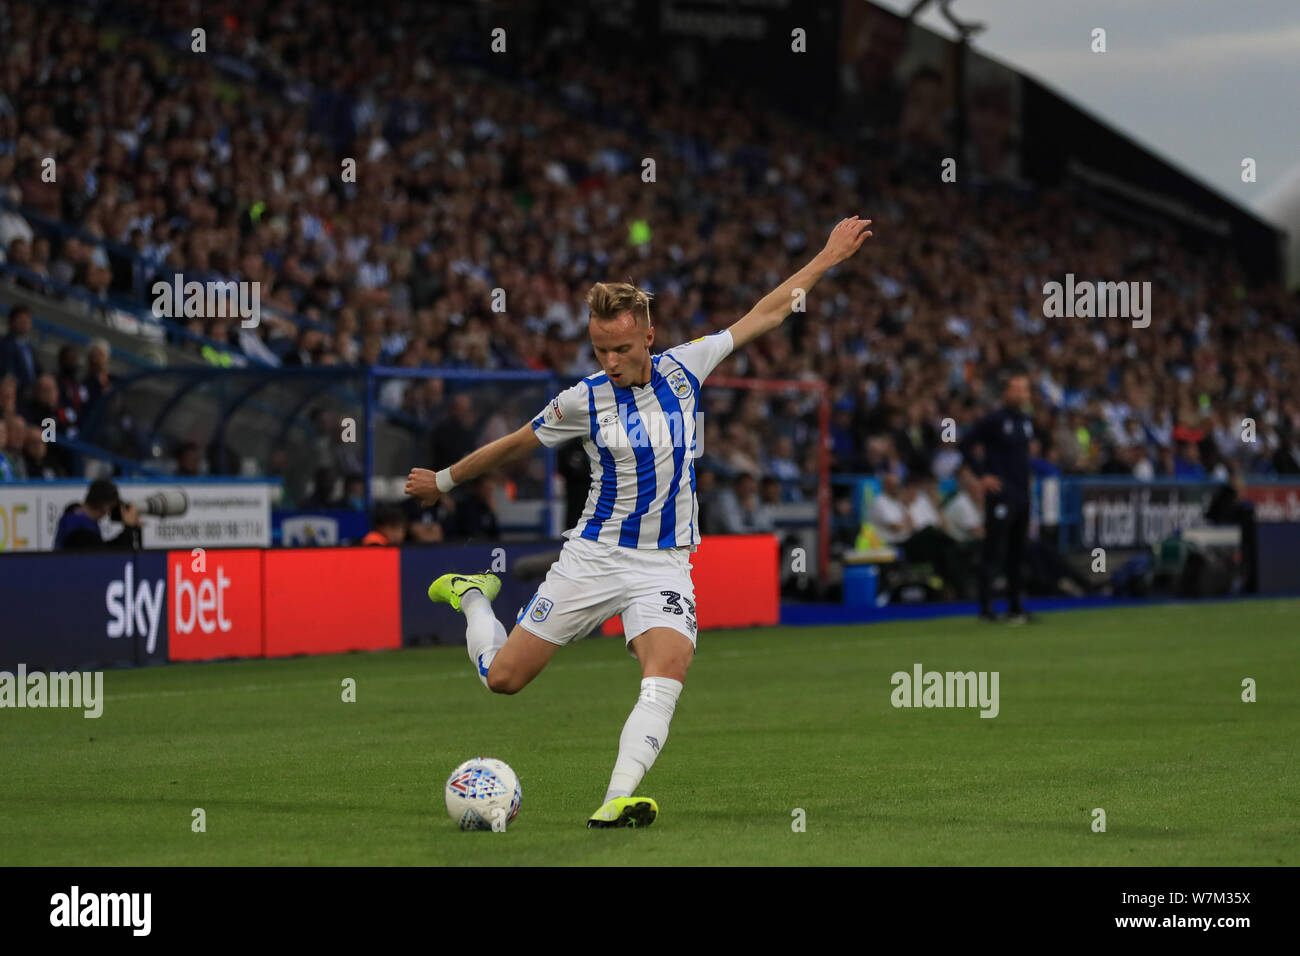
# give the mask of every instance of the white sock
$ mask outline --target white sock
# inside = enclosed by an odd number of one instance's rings
[[[617,797],[631,796],[651,767],[668,738],[669,726],[683,683],[663,676],[642,679],[640,696],[623,729],[620,739],[619,752],[605,798],[606,802]]]
[[[476,589],[466,592],[461,598],[461,609],[467,620],[467,650],[480,679],[486,688],[488,670],[494,657],[507,640],[508,635],[493,612],[491,603],[481,591]]]

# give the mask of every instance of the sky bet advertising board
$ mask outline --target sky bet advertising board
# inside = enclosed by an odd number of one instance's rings
[[[20,662],[30,669],[66,669],[89,670],[160,663],[167,661],[167,625],[164,575],[167,555],[160,552],[134,555],[119,552],[111,554],[10,555],[0,559],[0,605],[6,609],[0,620],[0,670],[12,670]]]
[[[20,662],[33,669],[98,669],[161,663],[394,648],[400,646],[399,549],[250,549],[94,554],[19,554],[0,557],[0,608],[0,670],[11,670]]]

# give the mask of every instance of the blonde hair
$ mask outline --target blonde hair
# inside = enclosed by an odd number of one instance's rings
[[[640,326],[643,321],[647,328],[652,327],[650,312],[650,301],[653,296],[630,283],[607,283],[602,282],[594,284],[587,296],[586,300],[592,317],[598,320],[605,321],[614,319],[626,312],[630,312]]]

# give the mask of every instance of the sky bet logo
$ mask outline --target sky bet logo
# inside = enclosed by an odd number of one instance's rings
[[[149,654],[155,651],[159,624],[162,612],[165,583],[162,579],[151,582],[143,580],[137,584],[134,580],[134,564],[128,561],[125,565],[122,578],[111,581],[106,588],[105,600],[108,613],[107,634],[109,638],[145,636],[147,640],[146,649]]]
[[[226,594],[232,579],[224,573],[224,568],[219,565],[215,569],[216,581],[204,576],[197,585],[184,578],[181,563],[174,565],[174,579],[172,601],[174,608],[173,621],[176,633],[192,634],[196,626],[204,634],[212,634],[218,631],[225,633],[230,632],[233,625],[226,613]]]
[[[106,588],[105,599],[108,612],[107,635],[111,638],[144,636],[147,653],[154,653],[163,612],[166,583],[165,579],[135,580],[136,566],[129,562],[124,565],[122,577],[111,581]],[[213,570],[213,576],[202,575],[197,581],[186,580],[180,562],[174,564],[174,578],[171,597],[173,634],[188,635],[197,632],[207,635],[232,632],[233,622],[227,611],[227,593],[233,581],[220,564]]]

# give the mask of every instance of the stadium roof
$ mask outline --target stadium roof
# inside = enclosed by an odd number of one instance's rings
[[[1287,231],[1289,238],[1287,257],[1287,283],[1290,288],[1300,285],[1300,162],[1289,170],[1261,199],[1258,206],[1260,213],[1279,227]]]

